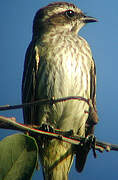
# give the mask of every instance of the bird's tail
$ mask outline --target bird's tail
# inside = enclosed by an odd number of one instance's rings
[[[53,139],[52,139],[42,145],[42,147],[39,147],[39,154],[41,163],[43,168],[44,178],[46,180],[68,180],[68,174],[70,170],[73,160],[73,156],[72,149],[71,145],[68,143],[63,142],[59,140]]]

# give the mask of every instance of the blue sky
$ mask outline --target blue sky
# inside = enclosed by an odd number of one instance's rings
[[[97,72],[97,104],[99,116],[99,123],[96,127],[95,135],[96,135],[98,139],[106,141],[113,143],[118,144],[118,92],[118,59],[117,55],[118,51],[118,0],[111,1],[103,0],[105,1],[91,0],[72,0],[67,2],[73,2],[86,13],[91,16],[98,18],[99,22],[87,25],[81,30],[80,35],[87,39],[91,47],[96,64]],[[21,84],[24,60],[25,52],[30,41],[32,36],[32,22],[36,11],[40,8],[53,1],[46,0],[44,1],[34,0],[22,0],[18,1],[14,0],[10,1],[6,0],[1,0],[0,3],[0,85],[1,83],[0,92],[0,105],[10,104],[12,105],[21,103]],[[89,179],[94,180],[105,179],[109,180],[118,178],[117,170],[118,164],[118,152],[112,152],[100,154],[101,153],[97,152],[99,158],[95,159],[93,158],[92,153],[89,154],[85,169],[84,169],[83,173],[79,174],[75,171],[74,164],[70,173],[70,179],[73,180],[79,179],[84,180]],[[14,111],[0,112],[1,115],[8,116],[15,116],[18,122],[23,122],[22,111],[20,110],[16,110]],[[4,130],[0,130],[0,139],[12,133],[11,131]],[[42,177],[41,170],[33,176],[33,180],[37,180]]]

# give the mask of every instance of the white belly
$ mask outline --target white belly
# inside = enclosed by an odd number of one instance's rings
[[[81,96],[85,98],[90,98],[90,69],[88,61],[89,60],[83,57],[86,55],[79,55],[79,58],[77,58],[77,54],[72,55],[72,54],[69,50],[68,53],[67,53],[62,56],[57,56],[55,55],[54,59],[42,60],[42,64],[40,66],[39,73],[38,98],[50,98],[54,97],[55,99],[64,97],[73,96]],[[89,110],[89,107],[87,103],[82,101],[76,100],[69,100],[65,102],[61,102],[51,105],[53,106],[44,106],[39,109],[39,116],[40,124],[45,123],[52,125],[56,128],[62,129],[65,130],[70,130],[72,129],[76,131],[80,130],[79,134],[84,135],[85,123],[88,117],[88,113],[84,112]]]

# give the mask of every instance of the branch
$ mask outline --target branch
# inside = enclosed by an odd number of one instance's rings
[[[17,123],[15,120],[15,118],[9,118],[1,116],[0,117],[0,128],[16,130],[26,133],[28,133],[39,136],[42,135],[50,136],[51,137],[56,138],[63,141],[76,145],[78,145],[83,142],[86,138],[81,137],[77,136],[72,136],[71,132],[70,131],[68,132],[63,131],[56,129],[54,129],[54,133],[50,132],[39,130],[39,126],[32,126],[34,127],[23,125],[25,124]],[[99,152],[103,152],[105,149],[107,152],[111,150],[118,151],[118,145],[116,145],[109,143],[97,140],[96,139],[95,145],[95,149],[99,151]]]
[[[6,117],[0,116],[0,128],[16,130],[23,132],[29,132],[30,134],[39,135],[37,136],[44,135],[51,136],[51,137],[59,139],[72,144],[77,145],[78,145],[83,142],[86,138],[75,136],[70,135],[69,132],[65,132],[60,130],[55,129],[54,132],[55,133],[39,130],[39,126],[35,127],[29,126],[30,125],[27,126],[23,124],[17,123],[13,117],[12,118],[8,118]],[[15,109],[18,109],[23,108],[29,106],[41,105],[48,104],[53,105],[53,104],[65,101],[71,100],[75,100],[84,101],[91,107],[89,99],[83,98],[85,97],[77,96],[70,96],[62,98],[54,99],[54,97],[50,99],[41,99],[33,102],[10,106],[11,105],[0,106],[0,111]],[[113,150],[118,151],[118,145],[115,145],[108,143],[96,140],[95,149],[101,152],[105,151],[104,150],[108,151]]]

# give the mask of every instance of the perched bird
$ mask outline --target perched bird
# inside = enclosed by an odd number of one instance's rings
[[[82,27],[88,23],[94,22],[98,21],[94,18],[86,15],[78,8],[73,4],[65,2],[55,2],[39,10],[34,17],[33,26],[33,33],[32,40],[27,50],[25,59],[22,86],[22,103],[33,102],[40,99],[50,99],[54,97],[56,99],[71,96],[80,96],[90,100],[90,104],[84,101],[70,100],[52,104],[38,105],[30,107],[24,107],[23,111],[25,124],[41,126],[42,124],[46,124],[48,126],[65,131],[73,130],[74,134],[84,137],[94,133],[94,126],[97,122],[96,107],[96,73],[94,61],[92,55],[91,50],[86,40],[79,36],[78,33]],[[71,144],[55,139],[41,138],[39,141],[39,155],[43,170],[45,180],[67,180],[68,176],[73,160],[74,152]],[[76,167],[79,172],[81,172],[84,166],[87,154],[89,150],[80,147],[76,155]]]

